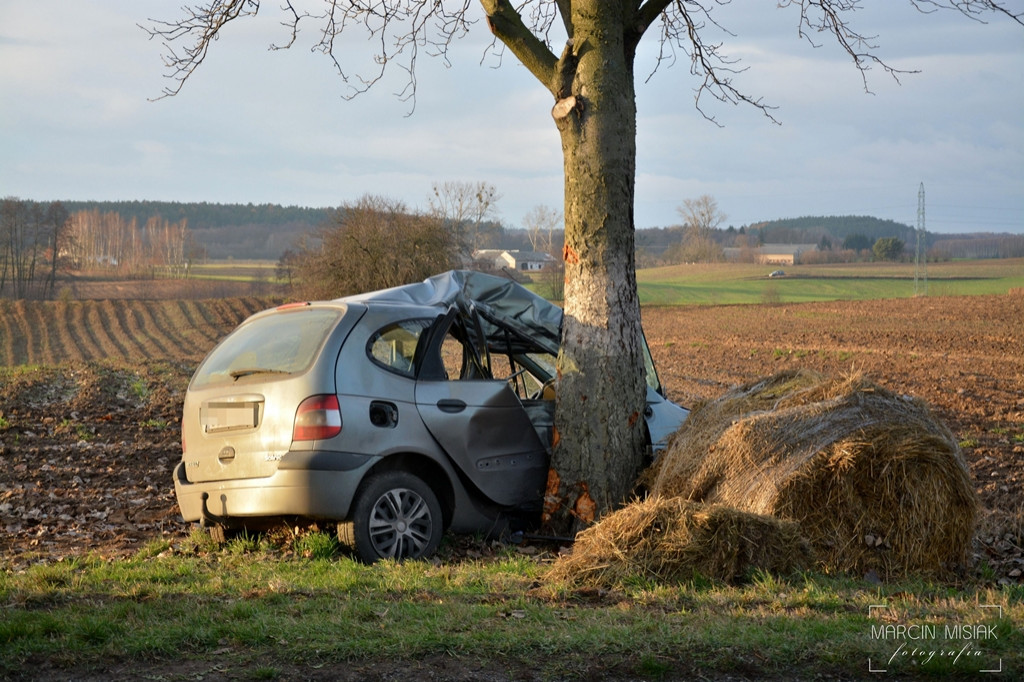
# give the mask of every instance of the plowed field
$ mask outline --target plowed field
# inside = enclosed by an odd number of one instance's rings
[[[177,516],[170,474],[180,455],[178,423],[184,386],[198,359],[243,317],[276,301],[252,297],[202,300],[125,300],[0,303],[0,374],[0,568],[92,552],[113,556],[127,554],[153,537],[181,538],[190,530]],[[985,511],[975,545],[976,571],[1005,582],[1019,582],[1024,559],[1024,294],[996,296],[950,297],[781,305],[645,308],[644,329],[669,396],[685,406],[717,397],[728,387],[784,369],[806,367],[832,374],[861,371],[889,389],[927,400],[960,440]]]
[[[0,364],[8,367],[99,360],[118,360],[128,362],[167,360],[198,361],[225,334],[247,316],[273,304],[267,299],[245,297],[237,298],[194,300],[142,300],[132,299],[57,301],[0,300]]]

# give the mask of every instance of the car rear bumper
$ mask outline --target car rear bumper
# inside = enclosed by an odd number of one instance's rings
[[[342,469],[338,467],[310,468],[281,467],[270,477],[200,482],[193,483],[187,480],[185,462],[179,462],[174,471],[174,483],[176,496],[183,518],[187,521],[240,519],[257,517],[298,516],[343,520],[347,517],[355,492],[365,473],[373,465],[375,458],[367,458],[355,468]]]

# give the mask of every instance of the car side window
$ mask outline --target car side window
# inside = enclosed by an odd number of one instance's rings
[[[458,340],[449,332],[445,337],[440,349],[441,355],[441,360],[445,370],[445,377],[449,380],[458,380],[462,378],[463,371],[464,367],[465,349],[462,343]]]
[[[373,362],[391,371],[410,377],[414,376],[414,360],[417,346],[424,331],[430,327],[433,320],[413,319],[391,324],[377,331],[368,341],[367,354]]]
[[[457,337],[449,330],[440,346],[441,362],[444,366],[445,376],[448,380],[479,380],[492,378],[476,358],[472,350],[464,341]]]

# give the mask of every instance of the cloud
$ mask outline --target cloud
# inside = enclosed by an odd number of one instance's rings
[[[448,180],[489,181],[504,195],[498,207],[504,220],[514,225],[536,204],[562,207],[561,144],[550,116],[552,97],[509,53],[498,70],[482,58],[492,37],[480,23],[451,48],[449,65],[420,53],[416,111],[394,96],[405,84],[400,69],[354,100],[328,58],[308,50],[314,28],[311,21],[291,51],[269,51],[268,45],[283,38],[276,6],[265,5],[258,18],[232,24],[179,96],[152,102],[166,84],[160,45],[138,27],[148,16],[171,19],[181,14],[180,0],[77,0],[73,3],[2,3],[0,11],[0,146],[6,154],[0,178],[3,193],[27,198],[148,199],[334,205],[374,192],[424,207],[432,183]],[[736,84],[775,107],[777,126],[752,107],[715,104],[708,109],[724,127],[709,123],[694,109],[693,90],[698,84],[685,57],[645,82],[657,45],[653,35],[643,41],[637,60],[638,154],[636,221],[640,227],[673,224],[682,200],[710,192],[736,226],[773,217],[856,212],[912,221],[919,182],[925,181],[948,205],[945,227],[952,230],[975,223],[970,206],[991,208],[1000,228],[1024,231],[1024,120],[1024,48],[1019,27],[996,20],[986,27],[949,12],[921,16],[905,3],[874,3],[856,14],[864,33],[878,34],[883,53],[897,67],[921,72],[903,77],[900,86],[876,67],[869,74],[870,95],[847,55],[833,45],[814,48],[797,36],[795,12],[734,3],[716,8],[716,15],[735,35],[719,34],[729,55],[743,59]],[[363,35],[347,34],[340,47],[347,66],[368,65],[372,54]]]

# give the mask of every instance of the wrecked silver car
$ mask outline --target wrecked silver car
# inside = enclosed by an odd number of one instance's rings
[[[337,520],[340,537],[351,544],[361,560],[427,557],[436,550],[446,529],[458,532],[487,532],[517,521],[529,524],[539,518],[552,441],[555,363],[560,341],[561,309],[510,280],[477,272],[453,271],[410,285],[328,301],[284,305],[251,316],[217,345],[197,368],[185,395],[182,424],[182,459],[174,471],[175,492],[184,520],[201,522],[219,536],[229,529],[258,527],[287,517]],[[656,451],[689,413],[666,399],[647,351],[647,432]]]

